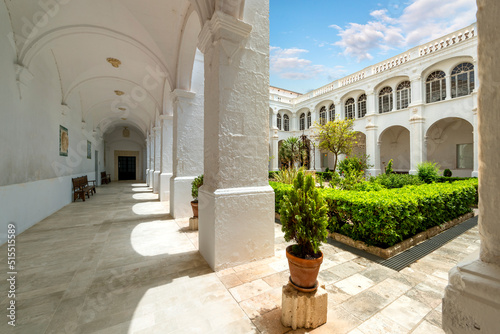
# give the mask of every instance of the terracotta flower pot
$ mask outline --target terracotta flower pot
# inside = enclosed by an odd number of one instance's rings
[[[193,217],[197,218],[198,216],[198,202],[192,201],[191,200],[191,204],[193,212]]]
[[[304,259],[294,256],[291,252],[292,244],[286,248],[286,256],[288,260],[292,285],[296,288],[301,291],[313,291],[317,289],[317,278],[321,264],[323,261],[323,253],[319,258],[313,259]]]

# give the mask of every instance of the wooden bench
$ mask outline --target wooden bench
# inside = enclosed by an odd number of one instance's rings
[[[101,172],[101,184],[107,184],[111,182],[110,175],[111,174],[106,174],[105,170],[104,172]]]
[[[90,198],[90,194],[92,194],[96,193],[95,185],[95,181],[88,181],[87,176],[81,176],[83,177],[72,178],[73,189],[74,195],[73,193],[74,201],[76,201],[76,199],[81,198],[84,202],[85,200],[85,196],[86,194],[88,198]]]

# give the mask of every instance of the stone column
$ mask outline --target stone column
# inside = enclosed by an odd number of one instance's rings
[[[146,173],[146,183],[148,187],[150,186],[149,181],[150,162],[150,151],[149,138],[149,134],[146,134]]]
[[[205,119],[204,184],[199,191],[199,249],[201,254],[215,271],[274,255],[274,193],[268,182],[268,166],[269,78],[268,74],[269,38],[269,4],[267,0],[246,1],[244,22],[218,11],[205,23],[199,38],[199,48],[205,55]]]
[[[393,100],[392,111],[396,111],[397,109],[397,95],[396,88],[398,87],[394,88],[393,87],[392,96]]]
[[[367,115],[374,114],[378,113],[377,112],[376,108],[374,91],[368,91],[370,92],[366,92],[367,99],[366,103],[367,111]]]
[[[316,146],[314,148],[315,153],[314,157],[315,159],[315,170],[318,171],[322,171],[321,162],[321,152],[318,146],[319,144],[320,143],[316,142]],[[314,168],[314,163],[313,166]]]
[[[410,105],[415,105],[422,104],[424,100],[424,98],[422,92],[422,80],[420,76],[415,77],[411,78],[411,101]]]
[[[157,126],[156,126],[152,129],[154,130],[153,134],[154,138],[154,164],[153,187],[153,193],[158,194],[159,192],[160,185],[161,163],[161,127]]]
[[[381,173],[380,164],[380,146],[378,140],[378,127],[374,123],[374,116],[372,116],[367,118],[366,133],[366,154],[369,155],[369,159],[368,163],[374,166],[367,170],[368,175],[372,176],[376,176]]]
[[[409,121],[410,121],[410,169],[409,174],[417,175],[417,165],[427,160],[427,150],[424,131],[425,119],[421,116],[419,112],[419,108],[412,108],[412,115]]]
[[[172,170],[173,168],[172,150],[173,146],[173,115],[160,115],[161,121],[161,140],[162,144],[161,159],[160,190],[160,201],[170,201],[170,181],[173,174]]]
[[[473,165],[473,171],[471,176],[474,177],[478,177],[479,175],[479,134],[478,109],[474,107],[473,112],[473,160],[474,158]]]
[[[192,181],[199,175],[203,174],[203,94],[197,94],[184,90],[176,89],[173,93],[173,103],[174,107],[173,124],[173,159],[172,176],[170,184],[170,213],[175,218],[183,218],[192,216],[192,211],[190,202],[193,200],[191,193]]]
[[[447,73],[445,78],[446,86],[446,99],[444,100],[451,100],[451,77],[450,73]]]
[[[149,181],[149,187],[152,188],[153,188],[154,182],[154,165],[155,161],[154,146],[154,141],[153,130],[152,126],[150,132],[149,136],[149,140],[150,148],[149,146],[150,154],[150,162]]]
[[[278,130],[274,128],[273,132],[272,141],[271,146],[272,144],[272,161],[271,168],[274,172],[279,170],[279,147],[279,143]]]
[[[479,75],[481,83],[478,104],[479,160],[479,226],[481,245],[479,259],[469,262],[462,262],[452,269],[449,274],[449,283],[445,290],[445,295],[443,301],[443,328],[445,332],[458,334],[475,332],[488,333],[497,333],[499,329],[500,309],[500,226],[499,222],[500,194],[500,176],[497,169],[500,164],[500,135],[499,126],[500,122],[498,84],[500,80],[500,66],[497,61],[500,48],[500,41],[497,33],[500,29],[500,3],[495,0],[478,0],[478,32]]]

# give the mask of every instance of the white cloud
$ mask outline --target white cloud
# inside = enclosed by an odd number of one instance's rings
[[[344,56],[355,57],[358,61],[373,58],[372,52],[384,52],[396,48],[410,47],[439,37],[445,34],[459,29],[475,21],[476,5],[476,0],[412,0],[408,6],[391,5],[388,9],[373,10],[370,14],[374,19],[364,24],[350,23],[344,29],[334,24],[328,27],[338,29],[341,40],[333,44],[342,47]]]
[[[270,47],[270,72],[278,74],[279,77],[284,79],[295,80],[305,80],[315,78],[321,76],[327,77],[330,81],[340,77],[346,71],[342,68],[329,68],[323,65],[313,64],[311,60],[299,57],[302,54],[308,53],[308,50],[296,48],[284,49],[277,47]]]

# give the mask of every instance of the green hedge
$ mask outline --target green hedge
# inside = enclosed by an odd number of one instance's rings
[[[472,179],[451,183],[438,183],[392,189],[383,189],[379,191],[344,191],[332,189],[320,189],[329,206],[329,230],[345,235],[355,240],[362,240],[368,244],[386,248],[429,228],[451,220],[471,211],[471,206],[476,201],[477,187],[477,179]],[[279,210],[279,204],[284,194],[291,186],[270,182],[275,191],[276,210]]]

